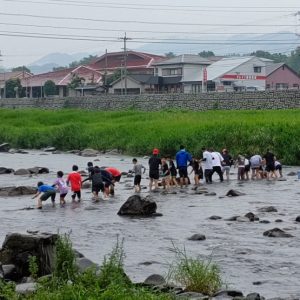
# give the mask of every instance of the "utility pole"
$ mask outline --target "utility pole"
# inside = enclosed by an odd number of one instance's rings
[[[295,31],[297,32],[295,32],[297,36],[300,36],[300,12],[299,10],[296,14],[295,12],[296,22],[296,29]]]
[[[124,46],[123,48],[124,52],[124,74],[123,72],[124,78],[124,94],[127,95],[127,40],[131,40],[131,38],[128,38],[126,34],[126,32],[125,31],[124,37],[123,37],[119,39],[123,40]]]
[[[3,64],[3,80],[4,84],[3,93],[3,98],[6,98],[6,79],[5,68]],[[1,50],[0,50],[0,61],[3,61],[3,59],[1,59],[2,56],[3,58],[2,52],[1,54]],[[0,99],[1,97],[1,87],[0,89]]]
[[[105,74],[104,83],[105,89],[105,93],[106,95],[108,91],[107,82],[107,69],[108,65],[107,56],[107,50],[106,48],[105,55]]]

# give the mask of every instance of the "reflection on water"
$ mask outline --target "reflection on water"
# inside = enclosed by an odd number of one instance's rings
[[[6,232],[23,232],[28,229],[52,232],[71,232],[71,238],[75,248],[96,262],[101,263],[103,256],[111,250],[118,236],[126,241],[124,245],[126,255],[125,264],[128,275],[135,281],[143,280],[152,273],[165,273],[174,256],[172,249],[172,243],[179,247],[185,246],[188,253],[194,256],[204,257],[212,255],[214,260],[220,264],[226,282],[230,287],[242,290],[246,293],[256,291],[267,297],[300,295],[300,260],[299,256],[300,240],[300,225],[293,222],[300,213],[299,183],[295,177],[287,177],[287,181],[269,182],[249,182],[241,184],[234,180],[228,183],[216,183],[209,187],[209,191],[217,192],[217,196],[206,197],[202,195],[195,195],[191,187],[176,195],[153,195],[158,205],[158,212],[162,213],[163,217],[151,219],[134,219],[118,217],[117,212],[123,202],[132,194],[133,190],[129,190],[127,185],[132,183],[131,179],[123,178],[116,188],[116,196],[108,201],[92,203],[90,190],[84,190],[82,203],[70,203],[70,196],[67,196],[68,203],[65,208],[56,207],[52,209],[50,201],[46,202],[42,211],[26,209],[35,206],[35,201],[29,196],[0,198],[0,242],[3,242]],[[40,155],[40,152],[33,151],[28,154],[10,154],[0,153],[0,166],[17,169],[43,165],[51,170],[50,174],[28,177],[9,175],[0,175],[0,186],[23,185],[35,185],[39,179],[51,185],[59,168],[67,174],[75,162],[81,169],[85,169],[87,162],[96,158],[85,158],[69,154],[53,155]],[[117,167],[122,171],[128,171],[131,167],[131,157],[104,156],[96,164]],[[243,215],[251,211],[262,219],[269,220],[271,224],[230,222],[223,220],[236,215]],[[281,239],[263,237],[263,232],[274,227],[286,228],[295,238]],[[245,196],[234,198],[218,198],[233,188],[245,192]],[[259,207],[274,205],[278,209],[278,213],[266,213],[258,212]],[[196,242],[186,240],[195,233],[206,234],[206,241]],[[211,215],[221,216],[222,220],[208,220]],[[275,219],[282,219],[283,223],[275,223]],[[143,179],[142,184],[147,186],[147,180]],[[297,171],[297,168],[292,168],[287,171]],[[148,190],[143,190],[142,194],[146,195]],[[141,159],[145,165],[148,163]]]

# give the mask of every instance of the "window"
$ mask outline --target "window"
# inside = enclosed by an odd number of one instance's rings
[[[223,81],[223,85],[226,86],[231,86],[232,84],[232,82],[230,81]]]
[[[182,69],[180,68],[169,68],[167,69],[163,69],[162,71],[162,75],[165,76],[178,75],[182,75]]]
[[[270,89],[270,84],[267,84],[266,87],[266,89]]]
[[[299,89],[299,84],[293,84],[293,89]]]
[[[276,83],[276,90],[282,90],[290,88],[288,87],[290,86],[286,83]]]
[[[261,73],[262,69],[263,68],[259,66],[255,66],[254,69],[254,73]]]

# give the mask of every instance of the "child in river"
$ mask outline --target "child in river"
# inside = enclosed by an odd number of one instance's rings
[[[73,165],[72,170],[71,174],[70,172],[67,178],[67,184],[71,186],[71,190],[73,193],[71,197],[72,197],[72,201],[75,201],[76,197],[77,196],[79,203],[81,200],[81,192],[82,178],[78,171],[78,167],[77,165]]]
[[[173,160],[171,158],[169,161],[170,177],[170,185],[177,187],[178,187],[177,178],[176,180],[177,176],[177,170]]]
[[[38,182],[37,185],[38,189],[37,193],[31,198],[33,199],[41,195],[38,199],[37,207],[38,209],[42,209],[42,201],[46,201],[50,196],[51,198],[53,208],[55,205],[55,200],[56,192],[55,188],[49,185],[47,185],[42,182]]]
[[[168,164],[165,158],[162,158],[161,161],[162,178],[162,184],[164,188],[165,189],[169,190],[170,188],[170,172]]]
[[[63,178],[64,173],[62,171],[58,171],[57,174],[57,178],[54,183],[53,186],[58,188],[58,190],[60,194],[60,205],[63,207],[65,204],[65,196],[67,195],[68,191],[68,187],[64,179]]]
[[[132,171],[135,175],[134,180],[135,192],[137,193],[141,192],[141,187],[140,183],[141,183],[142,174],[144,174],[146,170],[146,168],[141,164],[139,164],[136,158],[133,158],[132,163],[133,163],[133,167]],[[142,171],[143,169],[143,173]]]

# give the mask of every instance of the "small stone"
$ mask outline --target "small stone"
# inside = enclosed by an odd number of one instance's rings
[[[206,236],[202,234],[196,234],[192,235],[189,239],[188,237],[188,240],[195,241],[201,241],[206,240]]]
[[[100,267],[97,264],[88,259],[84,257],[80,257],[82,258],[76,258],[76,265],[78,266],[79,270],[79,271],[83,273],[84,272],[88,269],[93,268],[97,269]]]
[[[300,216],[297,216],[295,220],[296,222],[300,222]]]
[[[227,219],[224,220],[226,221],[236,221],[238,217],[241,217],[239,216],[233,216]]]
[[[166,282],[163,276],[162,276],[158,274],[153,274],[151,275],[145,279],[144,284],[146,285],[157,286],[166,284]]]
[[[215,196],[218,195],[214,192],[207,193],[207,192],[203,194],[206,196]]]
[[[247,217],[243,217],[241,216],[237,218],[236,221],[239,222],[250,222],[250,219]]]
[[[269,237],[277,237],[281,238],[282,237],[287,238],[294,237],[291,234],[287,233],[284,231],[278,228],[275,228],[264,232],[263,235]]]
[[[236,190],[235,190],[231,189],[233,190],[229,190],[226,195],[226,196],[231,197],[235,197],[245,195],[245,194]]]
[[[43,151],[46,152],[52,152],[56,151],[56,148],[54,147],[46,147],[48,148],[44,148]]]
[[[262,220],[258,222],[264,224],[269,224],[271,222],[268,220]]]
[[[218,220],[222,219],[222,217],[213,215],[214,216],[209,217],[210,220]]]
[[[260,296],[260,294],[256,293],[251,293],[247,295],[245,300],[264,300],[265,298]]]
[[[278,210],[273,206],[266,206],[268,207],[263,207],[258,209],[258,211],[263,212],[278,212]]]
[[[223,299],[219,297],[223,297],[229,296],[232,297],[243,297],[243,293],[241,291],[235,290],[222,290],[214,294],[214,297],[218,297],[220,298],[218,299]]]
[[[250,212],[246,214],[245,217],[247,217],[251,222],[258,221],[259,221],[259,219],[254,213]]]
[[[297,173],[293,171],[291,172],[290,172],[286,175],[289,176],[296,176],[297,174]]]
[[[284,221],[280,219],[276,219],[275,221],[276,223],[280,223]]]

